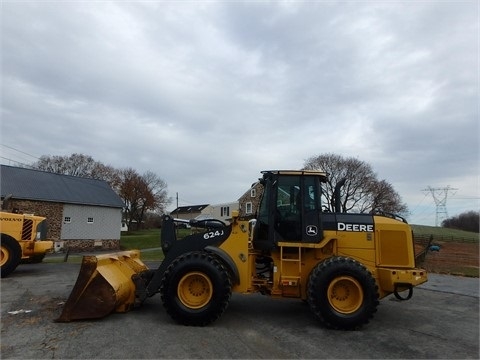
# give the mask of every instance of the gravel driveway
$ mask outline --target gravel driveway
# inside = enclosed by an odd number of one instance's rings
[[[260,294],[248,295],[234,294],[224,315],[212,325],[202,328],[180,326],[173,322],[164,310],[158,295],[148,299],[141,308],[125,314],[113,314],[101,320],[60,323],[52,321],[58,316],[76,280],[80,265],[71,263],[21,265],[10,277],[1,280],[1,359],[83,359],[240,358],[311,359],[328,358],[445,358],[452,359],[479,358],[479,282],[477,278],[466,278],[431,274],[429,282],[415,289],[411,301],[401,302],[391,296],[381,301],[375,318],[360,331],[334,331],[323,328],[313,317],[307,305],[298,300],[274,300]],[[149,268],[159,265],[148,263]]]

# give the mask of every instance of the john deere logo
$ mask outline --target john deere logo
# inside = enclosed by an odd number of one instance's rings
[[[318,234],[318,231],[317,226],[312,225],[308,225],[306,228],[306,234],[310,236],[314,236]]]

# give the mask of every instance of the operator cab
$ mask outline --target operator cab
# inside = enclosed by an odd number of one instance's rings
[[[268,251],[274,248],[278,242],[294,242],[317,243],[321,241],[323,237],[321,214],[321,183],[327,181],[327,174],[319,171],[295,171],[278,170],[274,171],[263,171],[263,176],[260,180],[264,187],[264,193],[258,211],[256,224],[254,229],[253,244],[255,249]]]

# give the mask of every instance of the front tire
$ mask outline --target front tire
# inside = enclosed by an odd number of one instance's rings
[[[164,307],[169,315],[177,322],[184,325],[199,326],[205,326],[219,318],[227,308],[231,295],[231,281],[229,273],[222,264],[212,254],[205,252],[191,252],[180,256],[167,268],[160,287],[161,296]]]
[[[6,235],[2,235],[1,238],[0,268],[2,279],[10,274],[16,269],[19,264],[21,260],[22,252],[21,248],[17,241],[11,237]]]
[[[312,311],[318,320],[331,329],[355,330],[368,323],[377,309],[378,301],[378,288],[373,277],[366,267],[351,258],[341,257],[331,257],[318,264],[313,270],[310,276],[307,290],[308,302]]]

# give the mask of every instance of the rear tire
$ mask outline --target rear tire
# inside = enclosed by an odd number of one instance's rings
[[[177,322],[184,325],[199,326],[205,326],[219,318],[227,308],[231,295],[231,281],[229,273],[222,264],[215,256],[206,252],[190,252],[180,256],[167,268],[160,287],[161,296],[164,307],[169,315]]]
[[[21,248],[17,241],[11,237],[6,235],[2,235],[1,238],[0,268],[2,279],[10,274],[16,269],[19,264],[21,260],[22,252]]]
[[[355,330],[368,323],[377,309],[378,301],[378,288],[373,277],[366,267],[351,258],[341,257],[331,257],[318,264],[313,270],[310,276],[307,290],[308,302],[312,311],[320,322],[330,328],[348,330]]]

